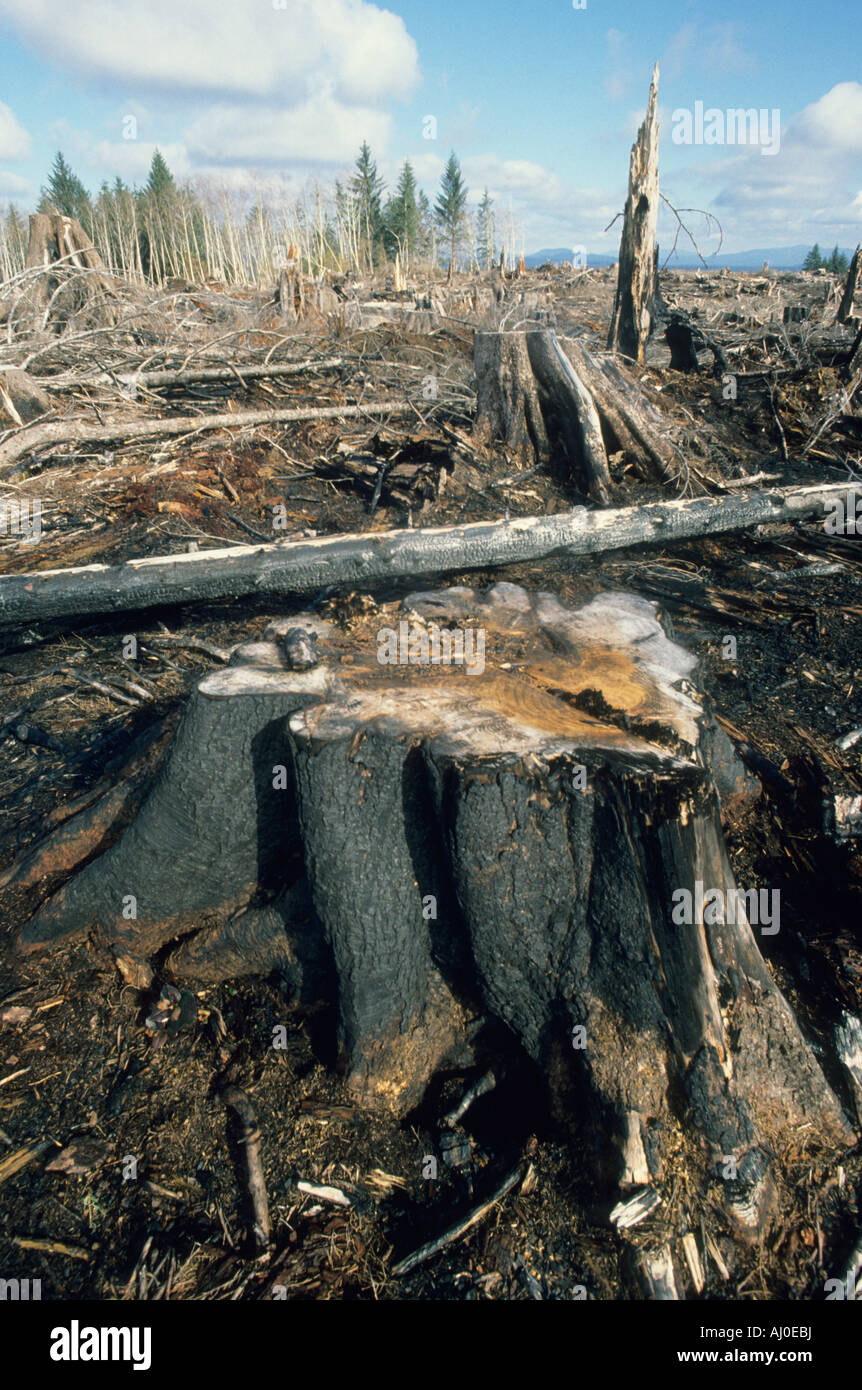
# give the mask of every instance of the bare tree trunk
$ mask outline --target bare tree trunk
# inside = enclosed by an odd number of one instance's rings
[[[860,275],[862,275],[862,248],[857,245],[851,260],[842,297],[837,314],[838,322],[844,324],[860,317],[860,310],[855,301],[860,292]]]
[[[508,521],[348,535],[289,543],[231,546],[215,550],[133,560],[116,566],[91,565],[76,569],[30,572],[0,577],[0,626],[66,616],[139,610],[149,606],[272,592],[313,593],[332,585],[374,585],[407,576],[426,576],[541,559],[556,554],[587,555],[644,544],[668,544],[681,539],[785,521],[800,521],[823,514],[839,502],[851,514],[862,492],[858,486],[840,483],[823,486],[776,489],[720,498],[702,498],[588,512],[584,507],[555,515],[520,518]]]
[[[658,164],[659,137],[657,111],[657,92],[659,69],[656,63],[652,75],[646,116],[631,151],[628,190],[620,248],[617,285],[612,319],[607,342],[608,347],[642,364],[651,326],[651,304],[657,284],[655,235],[659,200]]]

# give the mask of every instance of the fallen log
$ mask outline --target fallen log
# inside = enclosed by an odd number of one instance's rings
[[[298,542],[251,545],[132,560],[116,566],[97,565],[0,577],[0,625],[87,614],[118,612],[256,593],[315,593],[331,585],[373,585],[403,577],[431,575],[543,559],[553,555],[589,555],[646,544],[667,545],[677,540],[785,521],[800,521],[822,514],[841,500],[853,516],[857,496],[862,506],[862,490],[854,484],[830,484],[670,502],[589,512],[584,507],[555,515],[434,528],[420,528],[322,538]]]
[[[280,408],[264,410],[251,410],[153,420],[122,420],[95,426],[79,419],[67,418],[34,425],[18,431],[0,445],[0,471],[42,447],[59,443],[102,444],[120,440],[131,441],[196,433],[238,427],[254,427],[267,424],[414,414],[416,408],[402,399],[353,405],[313,408]]]
[[[599,594],[579,610],[504,582],[484,593],[466,588],[414,593],[398,604],[368,611],[347,630],[309,613],[281,621],[197,685],[159,779],[123,838],[51,897],[19,934],[20,949],[39,951],[90,932],[128,964],[182,937],[186,969],[195,967],[189,936],[204,929],[208,979],[220,950],[242,956],[244,906],[308,893],[314,914],[279,912],[295,939],[282,955],[293,962],[325,945],[338,1005],[338,1052],[355,1098],[404,1113],[418,1103],[433,1073],[469,1052],[477,1018],[505,1023],[578,1136],[579,1152],[612,1184],[622,1181],[636,1149],[653,1184],[673,1177],[683,1124],[703,1183],[724,1184],[728,1219],[744,1204],[749,1233],[759,1219],[769,1166],[784,1146],[841,1149],[854,1133],[758,946],[781,927],[776,908],[737,890],[722,837],[710,720],[691,684],[697,660],[663,633],[654,603],[626,593]],[[279,924],[252,917],[251,950],[270,962]],[[295,669],[285,640],[300,626],[315,649],[316,664]]]
[[[336,357],[293,362],[237,364],[223,367],[188,367],[184,369],[113,373],[104,372],[87,376],[55,376],[40,379],[37,384],[44,391],[63,391],[81,388],[94,388],[119,385],[123,387],[150,389],[200,383],[237,381],[242,384],[247,380],[302,374],[308,371],[334,370],[344,365],[345,359]]]

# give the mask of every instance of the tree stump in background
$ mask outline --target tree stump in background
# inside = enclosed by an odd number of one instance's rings
[[[211,980],[277,968],[306,999],[328,986],[338,995],[340,1057],[356,1096],[403,1112],[417,1102],[435,1069],[466,1056],[482,1018],[503,1021],[544,1077],[555,1102],[610,1181],[647,1182],[666,1173],[682,1134],[698,1139],[706,1170],[716,1176],[733,1159],[738,1179],[727,1200],[756,1229],[767,1201],[768,1154],[787,1142],[837,1145],[853,1141],[841,1107],[761,955],[758,940],[776,924],[756,894],[739,903],[721,832],[720,796],[738,789],[733,756],[690,685],[696,659],[666,637],[652,603],[629,594],[605,593],[575,611],[551,595],[500,583],[484,594],[464,587],[425,592],[363,613],[342,628],[311,614],[273,625],[264,639],[237,648],[230,666],[199,682],[153,790],[120,840],[49,899],[22,932],[20,946],[32,952],[87,930],[128,963],[185,936],[169,961],[176,974]]]
[[[120,292],[118,285],[106,268],[90,237],[75,218],[52,211],[30,215],[28,248],[24,270],[45,271],[34,277],[16,297],[0,306],[0,322],[11,318],[13,328],[19,332],[39,331],[48,319],[54,331],[61,331],[74,321],[77,326],[105,326],[115,322],[114,303]]]
[[[671,447],[661,439],[638,405],[636,385],[624,377],[618,361],[609,357],[601,364],[594,360],[581,341],[559,337],[550,329],[525,332],[476,332],[474,340],[474,363],[477,387],[476,435],[484,444],[499,443],[523,466],[547,466],[556,458],[563,461],[569,478],[583,494],[602,507],[610,504],[613,486],[608,460],[608,451],[623,450],[644,478],[674,480],[677,471]]]

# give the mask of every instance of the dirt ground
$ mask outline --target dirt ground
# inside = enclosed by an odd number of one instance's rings
[[[309,1017],[292,1004],[278,975],[198,989],[167,1036],[145,1026],[165,979],[138,990],[92,942],[21,961],[10,940],[62,874],[2,892],[4,943],[0,956],[0,1265],[6,1277],[41,1278],[44,1299],[624,1299],[640,1297],[631,1250],[708,1234],[704,1299],[814,1299],[845,1259],[861,1225],[862,1155],[782,1154],[775,1219],[763,1241],[747,1249],[732,1240],[715,1193],[693,1187],[684,1138],[661,1208],[628,1235],[608,1223],[616,1193],[594,1187],[579,1156],[578,1123],[551,1116],[531,1064],[501,1026],[485,1026],[476,1070],[438,1077],[419,1109],[401,1122],[356,1108],[334,1068],[334,1010],[324,1005]],[[757,800],[726,809],[726,835],[737,880],[781,889],[782,932],[762,942],[771,968],[828,1068],[828,1042],[843,1010],[862,1015],[862,848],[859,837],[836,841],[826,811],[836,793],[862,792],[862,740],[842,752],[835,740],[862,724],[862,552],[856,535],[829,536],[817,522],[642,550],[445,577],[479,587],[504,578],[575,601],[614,587],[656,600],[668,632],[699,656],[698,684],[763,788]],[[319,534],[543,514],[583,501],[554,470],[499,485],[516,471],[503,450],[473,448],[470,431],[472,350],[469,324],[457,322],[423,335],[393,327],[303,334],[296,357],[343,355],[346,366],[316,384],[303,377],[200,392],[204,404],[336,403],[431,375],[444,384],[446,408],[403,420],[272,426],[264,438],[205,434],[164,447],[117,446],[109,453],[41,458],[18,477],[43,499],[43,536],[37,548],[7,537],[0,548],[3,573],[119,560],[271,535],[272,508],[284,506],[285,534]],[[0,633],[0,870],[20,862],[67,810],[120,769],[132,741],[163,722],[166,739],[192,686],[236,643],[260,636],[271,619],[307,608],[307,599],[264,597]],[[705,351],[699,375],[670,373],[662,341],[652,346],[637,388],[662,411],[689,468],[688,489],[719,492],[738,477],[763,471],[777,484],[838,482],[857,466],[853,443],[831,428],[801,461],[801,449],[840,384],[838,367],[821,360],[794,375],[809,346],[806,334],[829,314],[835,288],[827,276],[673,274],[665,290],[707,327],[720,309],[723,344],[731,345],[740,394],[729,401]],[[216,1090],[227,1075],[240,1083],[256,1109],[274,1230],[270,1252],[257,1258],[248,1250],[243,1155]],[[545,271],[531,279],[557,329],[601,346],[614,292],[610,272],[579,278]],[[516,1168],[517,1182],[468,1234],[402,1277],[394,1265],[482,1202]],[[444,1156],[439,1121],[488,1065],[498,1084],[470,1108]],[[618,506],[668,496],[617,457],[611,460]],[[785,350],[778,324],[783,302],[808,304],[809,319]],[[325,590],[319,605],[346,612],[365,597]],[[339,1189],[346,1204],[299,1190],[298,1182]],[[164,413],[186,413],[188,393],[165,393]],[[392,463],[372,516],[369,509],[381,460]],[[381,603],[417,584],[374,593]],[[773,378],[747,378],[768,362]]]

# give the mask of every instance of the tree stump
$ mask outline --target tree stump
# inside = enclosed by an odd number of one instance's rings
[[[658,160],[659,138],[657,107],[658,63],[652,74],[646,115],[631,151],[628,189],[620,247],[617,284],[612,319],[607,342],[608,349],[617,351],[641,364],[651,329],[651,306],[657,285],[656,251],[655,238],[659,199]]]
[[[20,368],[8,367],[0,371],[0,419],[6,424],[5,416],[12,425],[19,427],[50,413],[54,407],[51,398],[38,381]]]
[[[25,270],[44,271],[25,284],[25,291],[0,307],[0,322],[11,318],[13,327],[21,333],[40,329],[48,317],[55,331],[61,331],[73,320],[78,326],[109,325],[116,321],[112,303],[120,291],[89,236],[76,219],[52,211],[30,215],[28,249],[25,261]]]
[[[272,625],[264,639],[237,648],[230,666],[203,679],[192,696],[161,774],[123,837],[46,902],[20,934],[21,949],[35,951],[89,930],[129,966],[183,936],[168,964],[178,974],[210,979],[277,968],[306,999],[329,987],[338,995],[340,1057],[356,1096],[403,1112],[416,1103],[436,1069],[465,1055],[481,1018],[502,1021],[518,1040],[605,1174],[615,1181],[646,1182],[666,1171],[681,1129],[699,1139],[708,1171],[738,1164],[727,1198],[756,1226],[766,1185],[767,1153],[788,1142],[836,1145],[853,1142],[849,1123],[758,948],[769,914],[750,924],[757,895],[739,903],[722,836],[720,798],[739,790],[740,769],[691,684],[696,659],[664,635],[653,603],[622,593],[603,593],[575,611],[552,596],[501,583],[484,593],[464,587],[421,592],[339,624],[308,614]]]
[[[515,458],[544,465],[559,455],[565,462],[567,471],[579,490],[602,506],[609,506],[613,487],[597,407],[588,389],[552,331],[536,330],[525,333],[475,333],[474,360],[477,384],[476,432],[481,439],[502,441]]]

